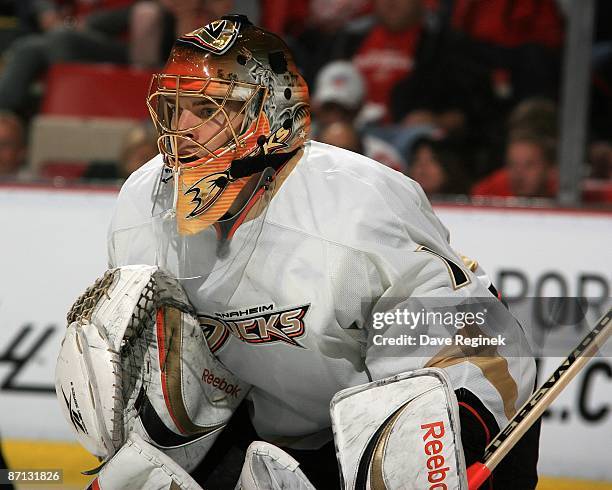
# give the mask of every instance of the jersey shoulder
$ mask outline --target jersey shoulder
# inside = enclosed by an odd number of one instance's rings
[[[312,141],[307,144],[304,155],[273,201],[273,209],[268,220],[280,225],[354,248],[363,249],[371,241],[388,240],[392,243],[406,238],[413,228],[447,239],[447,232],[435,215],[428,200],[418,184],[403,174],[362,155],[326,144]]]

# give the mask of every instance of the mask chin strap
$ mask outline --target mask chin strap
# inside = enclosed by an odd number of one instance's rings
[[[217,231],[218,245],[217,253],[220,254],[222,249],[226,246],[236,230],[244,220],[254,201],[261,197],[256,194],[267,191],[270,184],[274,179],[275,170],[268,166],[261,173],[255,187],[241,209],[233,215],[227,213],[223,216],[214,224]]]
[[[275,173],[297,153],[299,149],[296,149],[289,153],[269,154],[263,154],[263,153],[253,156],[248,156],[241,159],[237,159],[233,161],[230,167],[230,174],[232,179],[237,179],[251,176],[257,173],[262,172],[267,168],[272,168]]]

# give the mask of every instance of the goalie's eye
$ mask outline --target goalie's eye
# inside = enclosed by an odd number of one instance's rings
[[[194,114],[200,118],[203,119],[207,119],[213,117],[218,110],[218,107],[214,106],[202,106],[200,107],[196,107],[194,110]]]

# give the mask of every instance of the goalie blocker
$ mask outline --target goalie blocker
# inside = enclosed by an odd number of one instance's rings
[[[462,388],[454,392],[443,369],[429,368],[406,373],[341,391],[331,401],[332,424],[343,488],[360,490],[427,489],[431,490],[468,489],[466,467],[481,458],[486,446],[499,429],[493,416],[473,394]],[[534,489],[537,483],[536,467],[537,463],[539,422],[517,444],[493,474],[493,478],[481,488],[508,489]]]
[[[332,422],[343,486],[349,489],[384,489],[407,488],[439,490],[467,488],[466,469],[461,441],[458,405],[448,379],[441,369],[423,369],[341,391],[334,398],[331,403]]]

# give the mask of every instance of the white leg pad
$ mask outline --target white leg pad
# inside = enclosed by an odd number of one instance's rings
[[[241,474],[236,490],[283,490],[287,489],[298,490],[316,490],[299,468],[296,460],[279,448],[271,444],[260,441],[255,441],[248,448]]]
[[[130,434],[126,442],[112,458],[102,469],[97,478],[90,484],[89,488],[103,490],[203,490],[182,467],[155,447],[144,441],[138,434]]]

